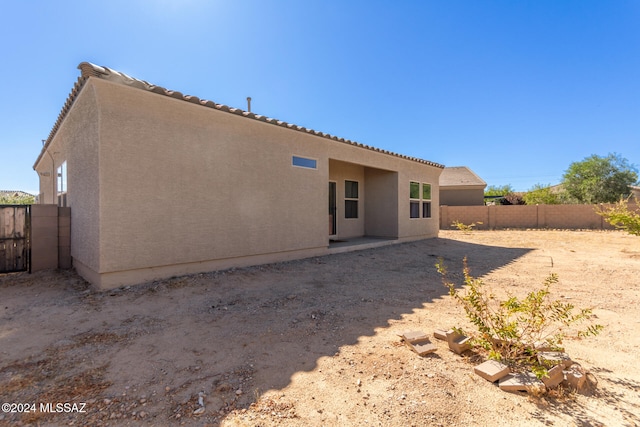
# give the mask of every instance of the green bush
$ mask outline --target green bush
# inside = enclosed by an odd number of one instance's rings
[[[450,295],[463,307],[469,320],[477,329],[477,333],[464,335],[471,336],[473,345],[486,350],[490,359],[498,360],[509,365],[514,371],[529,370],[541,378],[547,374],[547,368],[538,359],[538,353],[543,350],[560,349],[568,326],[588,320],[591,316],[591,309],[581,309],[574,312],[575,307],[571,304],[558,300],[552,300],[550,296],[550,287],[558,282],[558,275],[552,274],[546,278],[541,288],[530,292],[523,299],[513,296],[500,300],[487,290],[482,280],[471,276],[465,256],[463,263],[464,291],[459,291],[454,283],[447,280],[447,270],[442,259],[437,260],[436,267],[449,291]],[[598,335],[603,326],[596,324],[590,324],[585,328],[579,331],[578,336]]]
[[[605,221],[617,228],[622,229],[633,235],[640,236],[640,211],[633,211],[628,208],[628,199],[622,199],[614,205],[609,207],[596,207],[596,213],[604,217]]]
[[[523,195],[523,199],[527,205],[546,204],[558,204],[562,203],[562,199],[559,193],[554,191],[550,185],[537,184]]]

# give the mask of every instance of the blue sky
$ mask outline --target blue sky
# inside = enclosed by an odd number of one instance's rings
[[[491,185],[509,185],[522,192],[537,184],[557,184],[570,164],[593,154],[617,153],[636,166],[640,163],[640,2],[609,0],[464,1],[290,0],[113,0],[106,2],[78,1],[6,0],[0,6],[0,42],[2,94],[0,104],[0,188],[38,192],[38,180],[32,166],[80,72],[76,66],[83,60],[103,65],[157,85],[243,109],[250,95],[254,112],[380,148],[453,166],[467,165]]]

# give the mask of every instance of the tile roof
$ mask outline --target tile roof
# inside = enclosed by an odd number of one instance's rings
[[[46,148],[53,138],[81,90],[84,84],[89,78],[94,77],[133,87],[166,96],[178,99],[205,107],[211,108],[233,114],[298,131],[378,152],[440,168],[445,168],[441,164],[380,149],[311,129],[268,117],[208,100],[201,99],[197,96],[187,95],[131,77],[125,74],[103,66],[99,66],[88,62],[82,62],[78,67],[81,73],[66,101],[58,118],[52,129],[43,149],[34,165],[34,169],[40,160]]]
[[[0,190],[0,196],[18,197],[22,197],[33,196],[35,195],[22,191],[18,190]]]
[[[440,187],[465,186],[487,186],[486,182],[483,180],[470,169],[465,166],[457,166],[455,167],[445,167],[440,176],[439,183]]]

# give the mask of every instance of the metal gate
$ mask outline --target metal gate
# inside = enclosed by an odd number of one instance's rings
[[[21,271],[28,271],[30,267],[30,205],[0,205],[0,273],[16,272]]]

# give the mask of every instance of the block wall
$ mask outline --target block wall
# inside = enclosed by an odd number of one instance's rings
[[[595,212],[596,205],[508,205],[478,206],[446,206],[440,206],[440,229],[453,229],[452,222],[457,221],[466,224],[476,223],[476,229],[534,228],[539,229],[615,229]],[[634,210],[638,209],[638,205],[629,205],[630,209]],[[605,207],[611,205],[601,205]]]
[[[56,269],[58,268],[67,269],[71,268],[70,241],[70,208],[63,208],[56,205],[50,205],[39,204],[31,206],[31,272],[49,269]]]

